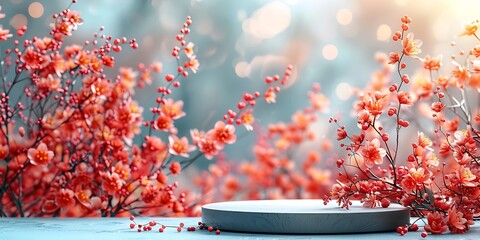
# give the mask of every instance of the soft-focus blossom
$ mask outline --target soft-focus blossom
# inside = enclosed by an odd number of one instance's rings
[[[155,125],[156,129],[167,132],[174,128],[173,122],[174,122],[172,118],[162,113],[160,113],[155,122]]]
[[[475,34],[478,29],[480,22],[479,20],[472,20],[474,21],[464,23],[463,25],[464,31],[457,36],[470,36]]]
[[[343,128],[338,128],[337,131],[337,140],[341,140],[346,138],[347,137],[347,133],[345,129]]]
[[[185,46],[185,50],[184,50],[187,57],[191,59],[194,55],[193,46],[194,48],[194,43],[190,42]]]
[[[398,53],[396,52],[391,52],[389,55],[389,60],[388,64],[396,64],[400,59],[400,57]]]
[[[367,141],[361,150],[361,154],[367,167],[371,168],[376,165],[381,164],[383,163],[383,159],[386,155],[386,150],[380,147],[380,142],[378,139],[374,139],[370,141]]]
[[[12,34],[11,34],[9,29],[3,29],[2,25],[0,25],[0,41],[5,41],[9,38],[13,36]]]
[[[244,111],[241,113],[239,118],[241,122],[241,124],[243,124],[247,131],[252,131],[253,129],[252,123],[253,124],[255,120],[251,109],[246,109],[248,110]]]
[[[203,139],[199,140],[197,144],[199,148],[200,152],[202,152],[204,155],[206,159],[211,160],[217,155],[222,148],[209,136],[208,137]]]
[[[176,175],[176,174],[180,174],[181,170],[181,164],[178,162],[172,162],[172,164],[171,164],[169,169],[171,173],[171,174]]]
[[[233,125],[227,124],[221,121],[219,121],[215,124],[214,129],[213,129],[206,133],[208,134],[206,135],[210,135],[218,145],[222,147],[226,144],[232,144],[236,141],[235,128]]]
[[[111,173],[107,172],[102,174],[103,179],[102,188],[110,195],[114,195],[120,190],[123,185],[123,181],[122,181],[117,173]]]
[[[266,101],[266,102],[271,103],[275,103],[276,101],[276,95],[274,91],[267,91],[264,95],[264,97]]]
[[[74,197],[75,195],[73,191],[69,189],[63,189],[65,188],[61,189],[56,193],[56,196],[55,201],[58,206],[64,209],[68,209],[70,207],[75,204],[75,199]]]
[[[454,78],[455,82],[456,85],[461,88],[464,88],[465,84],[466,83],[467,83],[471,76],[470,72],[469,72],[467,67],[459,64],[457,62],[453,62],[453,63],[455,67],[452,71],[452,74]]]
[[[197,148],[193,145],[189,145],[188,140],[186,137],[178,138],[178,137],[174,135],[170,135],[169,138],[169,153],[171,154],[180,156],[185,157],[189,157],[189,153],[195,150]]]
[[[170,119],[176,120],[186,115],[186,113],[182,111],[183,105],[183,101],[175,101],[172,99],[167,99],[161,108],[161,112],[166,116],[172,118]]]
[[[406,105],[409,106],[413,105],[413,101],[411,96],[408,92],[404,92],[402,91],[400,92],[399,92],[397,97],[400,104]]]
[[[32,148],[28,149],[27,156],[28,154],[28,158],[32,164],[37,165],[45,165],[49,163],[52,159],[54,156],[54,152],[48,149],[47,145],[45,143],[41,143],[36,147],[38,148]]]
[[[414,39],[414,37],[413,33],[409,33],[403,40],[402,42],[403,48],[403,54],[406,54],[404,55],[414,57],[422,52],[420,48],[423,42],[417,39]]]
[[[196,73],[198,70],[200,65],[198,60],[197,60],[195,55],[191,56],[189,61],[185,64],[185,68],[186,67],[191,69],[193,73]]]
[[[440,69],[442,65],[442,56],[441,56],[434,58],[433,58],[428,55],[423,59],[423,65],[425,69],[433,71],[436,71]]]
[[[443,103],[439,102],[434,102],[433,104],[432,102],[431,108],[433,111],[438,113],[442,111],[445,107],[445,105]]]

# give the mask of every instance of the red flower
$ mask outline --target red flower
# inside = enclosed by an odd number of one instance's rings
[[[186,115],[184,111],[183,113],[182,107],[183,109],[183,101],[176,101],[175,103],[173,99],[167,99],[163,105],[161,109],[161,112],[167,116],[174,120],[176,120]]]
[[[54,155],[53,151],[48,150],[48,149],[45,143],[40,143],[35,150],[35,148],[30,148],[27,153],[28,157],[28,158],[33,165],[45,165],[49,163],[54,156]]]
[[[37,70],[42,69],[46,62],[47,56],[44,56],[35,51],[34,51],[33,47],[28,47],[25,51],[21,58],[21,61],[25,64],[25,68],[29,70]]]
[[[474,187],[476,186],[478,181],[474,181],[477,179],[476,175],[472,173],[472,172],[469,167],[464,167],[462,164],[456,171],[456,178],[458,179],[458,183],[467,187]]]
[[[438,112],[437,113],[442,111],[445,107],[445,105],[443,103],[439,102],[434,102],[433,104],[432,102],[431,108],[434,112]]]
[[[447,230],[447,225],[446,220],[441,212],[429,212],[427,215],[427,219],[428,223],[424,226],[425,231],[430,232],[433,234],[441,234]]]
[[[383,157],[386,156],[386,151],[382,148],[380,148],[380,142],[378,139],[374,139],[371,141],[367,141],[365,145],[361,150],[361,154],[367,167],[371,168],[376,164],[382,164],[383,162]]]
[[[399,92],[397,97],[400,104],[403,104],[409,106],[413,105],[413,100],[411,96],[408,92],[402,92],[404,91],[400,92]]]
[[[201,139],[198,143],[199,148],[200,152],[204,153],[205,158],[206,158],[209,160],[213,159],[219,152],[221,149],[221,147],[212,140],[214,139],[208,138],[204,138],[206,139]]]
[[[155,122],[155,128],[159,130],[168,132],[172,129],[174,128],[173,121],[174,120],[170,117],[162,113],[161,113]]]
[[[4,160],[8,155],[9,151],[9,149],[7,145],[4,145],[0,144],[0,160]]]
[[[195,150],[196,148],[195,146],[191,145],[189,145],[188,140],[185,136],[180,139],[174,135],[170,135],[169,138],[169,153],[171,154],[180,156],[185,157],[189,157],[189,153]]]
[[[206,133],[220,146],[218,147],[222,147],[226,144],[232,144],[236,141],[235,128],[233,125],[228,124],[228,125],[223,122],[223,121],[219,121],[215,124],[214,129],[213,129]]]
[[[62,208],[66,208],[70,207],[75,204],[75,200],[74,197],[75,195],[73,191],[69,189],[61,189],[57,192],[55,200],[57,205]]]
[[[111,173],[107,172],[107,173],[102,172],[103,180],[102,187],[104,191],[110,195],[114,195],[115,194],[121,189],[123,185],[123,181],[122,181],[117,173]]]
[[[448,210],[448,227],[451,232],[456,233],[463,233],[467,231],[468,230],[467,219],[463,217],[464,215],[463,213],[459,211],[454,207],[454,208]]]
[[[178,162],[171,162],[173,163],[169,166],[171,167],[169,168],[172,175],[180,174],[181,170],[181,164]]]
[[[391,52],[389,55],[389,60],[388,64],[393,64],[397,63],[400,59],[400,57],[398,53],[396,52]]]
[[[347,133],[345,129],[342,127],[340,128],[338,128],[337,131],[337,139],[338,141],[346,138],[347,137]]]
[[[268,90],[270,91],[266,91],[264,95],[264,98],[267,103],[275,103],[276,101],[276,95],[274,91],[272,90]]]
[[[146,203],[151,203],[155,200],[156,200],[159,195],[159,192],[157,188],[149,185],[150,186],[145,187],[141,194],[142,200]]]
[[[410,175],[406,175],[402,180],[400,184],[403,189],[406,193],[410,193],[417,189],[417,185],[414,178]]]
[[[242,124],[243,124],[247,131],[252,131],[253,129],[252,123],[253,124],[255,120],[255,119],[252,113],[252,110],[249,108],[241,113],[239,118],[241,123]]]
[[[1,25],[0,26],[0,41],[5,41],[9,38],[13,36],[10,32],[10,30],[8,29],[3,29]]]

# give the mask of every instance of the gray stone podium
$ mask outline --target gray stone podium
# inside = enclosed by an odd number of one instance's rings
[[[409,223],[410,219],[409,213],[409,209],[397,204],[392,204],[387,208],[364,208],[360,202],[353,202],[353,205],[348,210],[341,208],[334,202],[324,205],[322,200],[253,200],[249,201],[235,201],[207,204],[202,207],[202,221],[207,225],[217,226],[219,229],[238,232],[261,233],[290,234],[326,234],[349,233],[361,233],[374,232],[395,231],[398,226],[402,226]]]

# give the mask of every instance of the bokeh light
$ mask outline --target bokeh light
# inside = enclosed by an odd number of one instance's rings
[[[384,24],[381,24],[377,29],[377,40],[382,41],[386,41],[390,38],[392,33],[391,29],[388,25]]]
[[[352,12],[348,9],[341,9],[337,12],[336,16],[337,22],[342,25],[347,25],[351,23],[353,18]]]
[[[235,71],[237,75],[238,76],[242,78],[243,78],[247,77],[247,73],[249,65],[247,62],[243,61],[239,62],[235,65]]]
[[[251,17],[243,21],[242,27],[245,32],[250,34],[258,38],[262,39],[266,39],[271,38],[277,35],[285,30],[290,24],[291,18],[291,14],[290,10],[288,6],[280,2],[270,2],[265,5],[261,8],[254,12]]]
[[[44,9],[43,5],[39,2],[32,2],[29,6],[28,11],[31,17],[34,18],[39,18],[43,15],[44,11]]]
[[[13,16],[10,21],[10,25],[16,29],[21,28],[19,27],[26,26],[28,23],[28,21],[26,16],[22,14],[17,14]]]
[[[337,57],[338,53],[338,50],[336,46],[332,44],[327,44],[322,50],[323,57],[328,60],[333,60]]]
[[[348,100],[352,95],[352,89],[351,85],[345,82],[342,82],[338,84],[335,90],[336,96],[337,97],[341,100],[344,101]]]

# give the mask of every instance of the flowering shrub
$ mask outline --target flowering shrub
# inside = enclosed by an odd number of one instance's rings
[[[254,160],[237,163],[228,158],[211,165],[208,172],[204,172],[195,180],[195,184],[201,189],[202,203],[208,203],[214,201],[225,201],[243,199],[270,199],[321,198],[328,193],[332,180],[331,171],[322,167],[320,154],[317,148],[309,148],[308,154],[304,154],[302,147],[308,143],[319,143],[320,136],[316,136],[314,124],[319,123],[318,115],[325,112],[329,104],[329,100],[320,91],[320,85],[316,83],[308,94],[310,105],[304,109],[299,110],[292,115],[291,122],[281,122],[269,124],[265,132],[259,127],[256,133],[258,139],[253,147]],[[324,153],[331,151],[330,143],[327,138],[324,142],[320,142]]]
[[[460,51],[458,57],[452,56],[452,69],[447,71],[442,65],[442,57],[421,56],[421,41],[415,39],[413,33],[409,33],[410,18],[403,16],[401,29],[392,36],[393,41],[400,43],[400,51],[376,56],[382,67],[381,71],[374,73],[373,79],[365,88],[354,91],[358,96],[353,109],[357,117],[355,126],[342,126],[337,118],[330,118],[329,122],[337,126],[335,139],[339,142],[339,148],[329,146],[328,137],[323,143],[320,155],[317,146],[313,149],[306,147],[308,153],[302,158],[295,154],[299,147],[307,145],[315,137],[315,127],[313,123],[317,121],[319,112],[328,104],[328,99],[318,92],[318,86],[309,94],[311,106],[294,114],[291,123],[276,123],[269,125],[265,132],[258,132],[258,140],[253,149],[255,159],[238,164],[226,161],[210,166],[210,171],[198,178],[196,183],[201,187],[205,202],[238,199],[321,198],[326,202],[334,200],[342,207],[348,208],[353,200],[360,200],[366,208],[387,207],[393,202],[408,207],[413,215],[425,223],[422,237],[446,232],[461,233],[468,231],[474,219],[480,215],[479,187],[480,171],[480,154],[478,150],[480,143],[480,95],[480,39],[475,35],[480,21],[474,21],[465,25],[465,31],[458,36],[474,37],[479,43],[467,53]],[[334,162],[341,171],[335,181],[328,170],[323,169],[318,164],[320,156],[332,158],[343,150],[347,152],[346,157],[337,157]],[[402,236],[409,231],[416,231],[420,228],[414,223],[408,226],[400,226],[397,230]],[[411,78],[406,72],[412,67],[407,67],[407,62],[419,63],[420,67]]]
[[[480,215],[479,185],[480,173],[480,154],[478,150],[480,143],[480,108],[478,100],[480,90],[479,45],[466,52],[461,51],[458,56],[452,56],[453,67],[450,71],[444,70],[441,57],[420,56],[422,42],[415,39],[413,33],[409,33],[410,18],[403,16],[401,30],[393,35],[392,39],[400,44],[401,50],[379,58],[384,67],[382,73],[362,91],[360,91],[354,108],[357,116],[358,133],[340,125],[338,120],[333,118],[329,120],[338,126],[337,137],[341,147],[348,153],[346,158],[337,159],[337,166],[343,170],[339,175],[328,200],[336,200],[340,206],[347,208],[354,199],[362,201],[365,207],[388,207],[391,202],[399,203],[409,208],[413,216],[418,216],[425,224],[425,231],[434,234],[441,234],[449,230],[453,233],[462,233],[469,230],[474,218]],[[464,26],[464,31],[458,36],[473,37],[480,42],[476,34],[479,21],[474,21]],[[405,73],[409,68],[406,63],[407,58],[418,60],[422,67],[412,78]],[[402,236],[409,230],[405,227],[400,227],[398,231]],[[429,121],[433,122],[428,126],[423,124]],[[415,224],[409,228],[418,228]]]
[[[107,76],[105,69],[115,67],[115,54],[122,52],[124,47],[139,48],[137,41],[123,37],[116,38],[102,33],[104,29],[94,35],[94,39],[81,44],[65,45],[63,40],[72,35],[83,21],[79,13],[68,8],[54,16],[49,36],[20,40],[27,28],[23,27],[17,30],[15,38],[8,29],[0,28],[0,41],[10,45],[0,63],[1,92],[0,107],[0,216],[121,216],[133,214],[150,214],[163,215],[188,214],[187,192],[177,192],[178,184],[169,180],[171,175],[177,175],[201,156],[211,160],[220,153],[224,147],[236,141],[236,126],[243,125],[249,130],[254,122],[253,109],[258,99],[264,97],[267,102],[274,102],[276,94],[287,80],[292,67],[288,67],[283,77],[277,76],[269,77],[267,90],[262,94],[258,91],[244,94],[234,110],[228,110],[223,119],[216,122],[211,130],[203,131],[191,128],[190,137],[180,136],[174,122],[187,114],[183,110],[183,101],[175,99],[171,94],[189,75],[199,71],[199,63],[195,56],[195,44],[187,40],[192,20],[189,16],[181,27],[171,54],[179,66],[173,72],[164,74],[161,63],[144,64],[140,62],[136,69],[121,67],[117,76]],[[163,82],[156,93],[156,106],[150,109],[152,119],[143,119],[143,109],[134,99],[135,90],[155,82]]]

